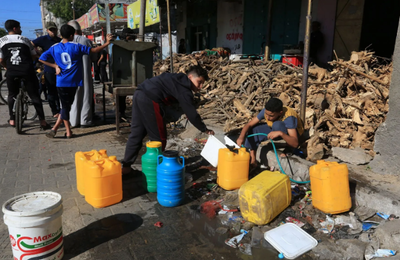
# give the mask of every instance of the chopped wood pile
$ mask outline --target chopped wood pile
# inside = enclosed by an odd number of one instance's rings
[[[309,130],[310,137],[307,143],[308,160],[316,160],[322,158],[326,150],[335,147],[353,148],[360,147],[373,155],[374,134],[379,125],[384,122],[388,108],[389,88],[393,64],[381,65],[371,51],[352,52],[350,60],[346,61],[339,59],[331,62],[332,72],[316,66],[310,67],[308,84],[305,128]],[[211,119],[223,124],[226,132],[240,129],[263,108],[267,100],[272,97],[278,97],[283,101],[284,105],[293,108],[300,114],[300,100],[302,85],[302,69],[289,66],[276,61],[260,62],[248,61],[234,62],[214,56],[192,55],[174,55],[174,72],[185,72],[190,66],[199,64],[208,69],[210,78],[205,84],[202,93],[201,105],[198,111],[203,119]],[[154,63],[154,75],[169,71],[170,59]]]

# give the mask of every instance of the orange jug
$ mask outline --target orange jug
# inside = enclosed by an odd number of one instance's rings
[[[82,195],[86,194],[85,193],[85,189],[84,178],[85,173],[84,166],[84,162],[90,160],[92,161],[97,160],[108,157],[107,153],[108,152],[104,149],[98,151],[94,150],[86,152],[82,152],[80,151],[75,153],[76,174],[78,192]]]
[[[246,148],[233,149],[232,152],[229,148],[219,149],[218,157],[217,176],[217,182],[219,186],[226,190],[230,190],[239,189],[242,185],[248,181],[249,169],[250,154],[246,150]]]
[[[352,204],[351,202],[349,181],[347,164],[340,164],[336,162],[327,162],[323,160],[318,160],[316,165],[310,166],[310,176],[312,195],[312,203],[314,207],[325,213],[332,214],[336,214],[348,211],[350,210]]]
[[[91,205],[96,208],[100,208],[115,204],[122,200],[122,179],[121,164],[117,160],[115,156],[111,156],[108,158],[104,158],[99,160],[93,161],[88,161],[90,160],[84,162],[85,173],[84,177],[85,189],[85,200]]]

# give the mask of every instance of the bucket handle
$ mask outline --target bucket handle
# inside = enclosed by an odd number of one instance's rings
[[[185,167],[185,160],[183,156],[180,156],[180,157],[182,160],[182,167]]]
[[[164,157],[162,155],[158,155],[157,158],[157,167],[160,163],[160,158]]]

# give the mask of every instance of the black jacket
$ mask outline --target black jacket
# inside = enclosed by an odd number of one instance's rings
[[[182,73],[176,74],[164,73],[156,77],[148,79],[139,85],[137,89],[145,92],[148,97],[152,100],[157,103],[164,103],[165,105],[169,105],[174,102],[178,102],[181,107],[189,120],[196,128],[203,132],[205,132],[207,129],[200,116],[197,112],[195,107],[193,104],[193,99],[194,97],[191,88],[191,82],[187,75]]]

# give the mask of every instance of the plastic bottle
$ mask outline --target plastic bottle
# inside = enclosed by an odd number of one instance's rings
[[[144,174],[144,187],[146,187],[149,193],[150,192],[157,192],[157,159],[161,152],[162,143],[158,141],[151,141],[147,143],[146,144],[146,153],[141,157],[142,167],[142,171]]]
[[[157,199],[160,204],[165,207],[174,207],[179,205],[183,202],[185,193],[184,188],[184,170],[185,164],[184,157],[178,155],[178,151],[164,151],[163,154],[158,156],[157,177]],[[182,163],[178,161],[180,157],[182,159]]]

